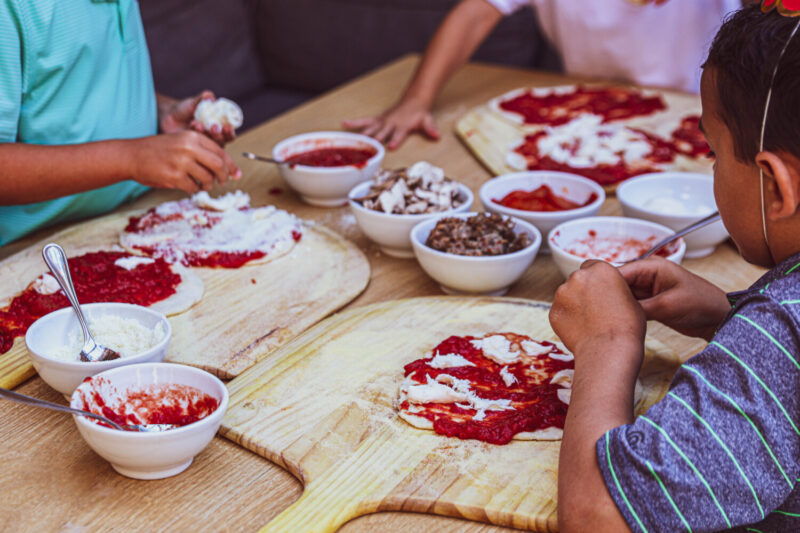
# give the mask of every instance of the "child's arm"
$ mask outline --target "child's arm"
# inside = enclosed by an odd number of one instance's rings
[[[740,298],[734,311],[722,323],[709,346],[678,368],[665,397],[631,422],[633,379],[642,357],[643,319],[621,275],[607,265],[591,264],[575,274],[558,290],[551,314],[551,325],[575,356],[575,371],[571,403],[566,420],[559,464],[559,524],[562,531],[584,530],[607,531],[621,529],[620,516],[633,531],[721,530],[748,524],[758,530],[796,530],[786,523],[798,515],[795,488],[800,471],[800,373],[800,323],[792,305],[800,300],[796,276],[774,280],[767,291],[751,290]],[[608,504],[612,499],[618,514]]]
[[[211,189],[214,182],[225,183],[229,176],[240,177],[242,173],[224,150],[205,135],[192,130],[128,140],[113,140],[71,145],[49,146],[18,143],[0,144],[0,181],[3,185],[0,195],[0,205],[12,205],[39,202],[110,185],[128,179],[153,187],[180,189],[190,193]]]
[[[622,276],[609,264],[588,262],[558,289],[550,314],[551,326],[575,357],[575,370],[570,405],[567,415],[559,460],[558,499],[558,522],[560,531],[567,533],[574,531],[617,532],[626,530],[626,523],[609,494],[597,463],[595,444],[608,430],[633,421],[633,391],[642,358],[646,322],[643,311],[634,298]]]
[[[462,0],[447,16],[436,32],[428,46],[418,68],[398,103],[378,116],[346,121],[344,127],[361,131],[387,144],[392,149],[397,148],[411,132],[421,131],[433,139],[438,139],[440,135],[430,111],[434,101],[441,88],[457,69],[463,66],[502,18],[502,13],[485,0]]]
[[[625,279],[644,310],[648,320],[656,320],[685,335],[711,340],[716,330],[731,308],[730,304],[724,292],[715,285],[668,260],[658,257],[653,257],[624,265],[618,269]]]

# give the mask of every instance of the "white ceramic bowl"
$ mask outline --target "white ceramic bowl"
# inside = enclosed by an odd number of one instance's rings
[[[589,234],[589,230],[594,230],[599,238],[608,237],[622,237],[646,240],[654,236],[653,244],[675,233],[672,229],[665,226],[648,221],[633,218],[600,216],[577,219],[563,223],[556,227],[549,233],[548,238],[553,259],[565,278],[580,267],[587,258],[574,255],[565,251],[565,247],[578,240],[585,239]],[[681,238],[678,242],[677,250],[666,258],[679,264],[683,258],[686,248],[685,242]]]
[[[568,220],[595,215],[599,210],[606,198],[603,187],[591,180],[582,176],[558,171],[528,171],[502,175],[492,179],[483,184],[479,192],[479,197],[484,207],[488,211],[521,219],[534,225],[544,235],[559,224]],[[532,191],[543,185],[547,185],[555,194],[577,203],[585,203],[593,193],[597,196],[596,200],[586,206],[566,211],[546,212],[537,212],[508,208],[495,202],[511,192],[517,190]],[[540,250],[546,254],[549,250],[548,243],[544,242]]]
[[[622,206],[623,213],[627,216],[649,220],[669,227],[677,231],[710,214],[717,210],[713,190],[713,177],[705,174],[677,172],[666,172],[642,175],[623,182],[617,189],[616,194]],[[687,248],[685,257],[690,258],[704,257],[712,253],[717,245],[727,239],[728,234],[721,220],[684,237]],[[673,209],[671,204],[686,206],[703,206],[707,209],[692,214]],[[647,205],[654,200],[661,203],[661,207]]]
[[[72,333],[81,329],[72,307],[64,308],[45,315],[33,323],[26,332],[25,340],[29,356],[36,371],[45,382],[53,388],[68,397],[85,378],[116,367],[138,363],[163,361],[167,351],[172,332],[171,325],[164,314],[138,305],[119,303],[90,303],[81,306],[86,317],[90,322],[93,316],[114,315],[125,318],[133,318],[148,328],[155,328],[159,322],[163,324],[165,335],[163,339],[150,349],[131,356],[108,361],[92,362],[58,360],[48,356],[55,349],[68,343]]]
[[[210,373],[189,366],[165,363],[144,363],[112,369],[99,374],[122,394],[130,387],[136,388],[154,384],[181,384],[196,388],[218,400],[219,407],[208,416],[191,424],[162,432],[143,432],[121,431],[100,425],[82,416],[74,415],[78,430],[89,446],[99,455],[110,462],[113,468],[122,475],[138,479],[158,479],[178,474],[190,466],[195,456],[207,446],[217,432],[228,405],[229,398],[227,389],[221,381]],[[83,408],[80,388],[72,394],[70,405],[75,408]]]
[[[327,207],[347,204],[347,194],[356,185],[373,177],[380,167],[385,155],[385,149],[381,143],[370,137],[355,133],[331,131],[323,131],[296,135],[283,140],[273,148],[273,158],[280,161],[297,154],[317,149],[336,147],[352,147],[373,148],[377,153],[362,167],[351,166],[321,167],[283,164],[279,165],[280,173],[289,186],[299,194],[303,201],[312,205]]]
[[[504,255],[475,257],[458,255],[441,252],[428,247],[425,243],[431,231],[442,216],[418,223],[411,231],[411,240],[416,257],[424,271],[432,278],[439,283],[443,291],[449,294],[469,293],[474,294],[501,295],[506,293],[511,285],[519,279],[534,260],[541,244],[542,236],[535,226],[520,219],[512,218],[515,224],[515,233],[523,232],[528,234],[531,244],[525,248],[516,252]],[[463,213],[449,216],[465,218],[477,215],[477,213]]]
[[[474,201],[474,196],[470,189],[463,184],[459,184],[459,198],[464,200],[462,204],[453,209],[439,213],[423,214],[410,214],[406,215],[390,214],[365,208],[353,199],[364,197],[374,182],[370,181],[358,185],[351,190],[348,196],[350,207],[361,229],[368,238],[376,243],[384,253],[393,257],[410,258],[414,256],[410,235],[411,230],[421,221],[469,211]]]

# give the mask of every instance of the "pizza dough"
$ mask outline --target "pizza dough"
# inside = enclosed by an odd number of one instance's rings
[[[148,307],[169,316],[173,316],[183,313],[191,308],[202,299],[204,292],[204,286],[202,280],[195,274],[191,270],[180,265],[171,265],[173,272],[181,276],[181,282],[176,288],[176,292],[164,300],[155,303]]]
[[[292,215],[273,206],[250,207],[250,196],[240,190],[214,199],[204,191],[184,200],[163,203],[138,216],[131,217],[128,225],[120,235],[120,244],[130,252],[155,257],[160,257],[171,263],[180,263],[185,266],[204,267],[237,268],[242,266],[267,263],[290,252],[302,237],[304,231],[302,222]]]

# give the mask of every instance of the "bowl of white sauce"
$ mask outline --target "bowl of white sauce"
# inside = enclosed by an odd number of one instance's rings
[[[82,333],[76,315],[71,307],[61,309],[48,314],[35,321],[28,329],[25,338],[28,354],[36,371],[48,385],[69,397],[84,379],[109,369],[131,364],[163,361],[172,335],[171,325],[164,314],[138,305],[119,303],[94,303],[81,305],[88,322],[89,328],[97,342],[120,353],[120,358],[107,361],[89,362],[81,361],[80,353],[83,343]]]
[[[713,177],[705,174],[682,172],[662,172],[638,176],[622,183],[617,189],[616,194],[625,216],[642,219],[661,224],[677,231],[717,211],[713,190]],[[722,222],[718,221],[684,237],[686,244],[685,258],[697,258],[706,256],[712,253],[716,246],[728,238],[728,234]]]

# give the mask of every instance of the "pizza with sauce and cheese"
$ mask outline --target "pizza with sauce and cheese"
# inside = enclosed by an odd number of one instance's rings
[[[551,342],[534,340],[529,337],[512,333],[491,333],[482,337],[452,336],[435,347],[431,355],[405,365],[405,378],[401,384],[396,404],[400,416],[410,424],[421,429],[431,429],[440,434],[465,439],[476,439],[495,444],[505,444],[513,440],[560,440],[569,402],[574,364],[572,356]]]
[[[699,129],[699,114],[690,96],[609,86],[589,87],[571,85],[554,87],[517,89],[490,101],[489,108],[509,122],[518,133],[518,138],[506,148],[505,164],[513,170],[556,170],[582,175],[602,184],[610,193],[622,181],[640,174],[663,171],[697,171],[710,173],[709,147]]]
[[[535,340],[525,335],[505,332],[487,334],[482,337],[464,336],[451,336],[435,347],[430,355],[405,365],[404,374],[395,403],[399,416],[415,427],[434,431],[439,434],[462,439],[475,439],[498,445],[506,444],[513,440],[558,440],[562,437],[565,418],[570,401],[574,367],[573,356],[556,343]],[[637,378],[635,390],[635,404],[642,397],[642,386]]]
[[[163,203],[139,216],[131,217],[127,226],[120,236],[120,244],[131,252],[193,267],[237,268],[242,266],[269,262],[290,252],[303,235],[303,227],[301,221],[292,215],[273,206],[250,207],[250,196],[238,190],[217,198],[212,198],[204,191],[184,200]]]
[[[181,265],[172,265],[159,258],[150,258],[132,255],[120,250],[96,251],[69,258],[69,268],[77,296],[81,303],[110,302],[130,303],[149,307],[168,315],[174,315],[186,311],[201,299],[204,291],[202,280]],[[15,338],[23,335],[34,321],[48,313],[69,306],[69,302],[53,276],[46,272],[38,277],[9,302],[0,309],[0,353],[5,353],[12,348]]]

